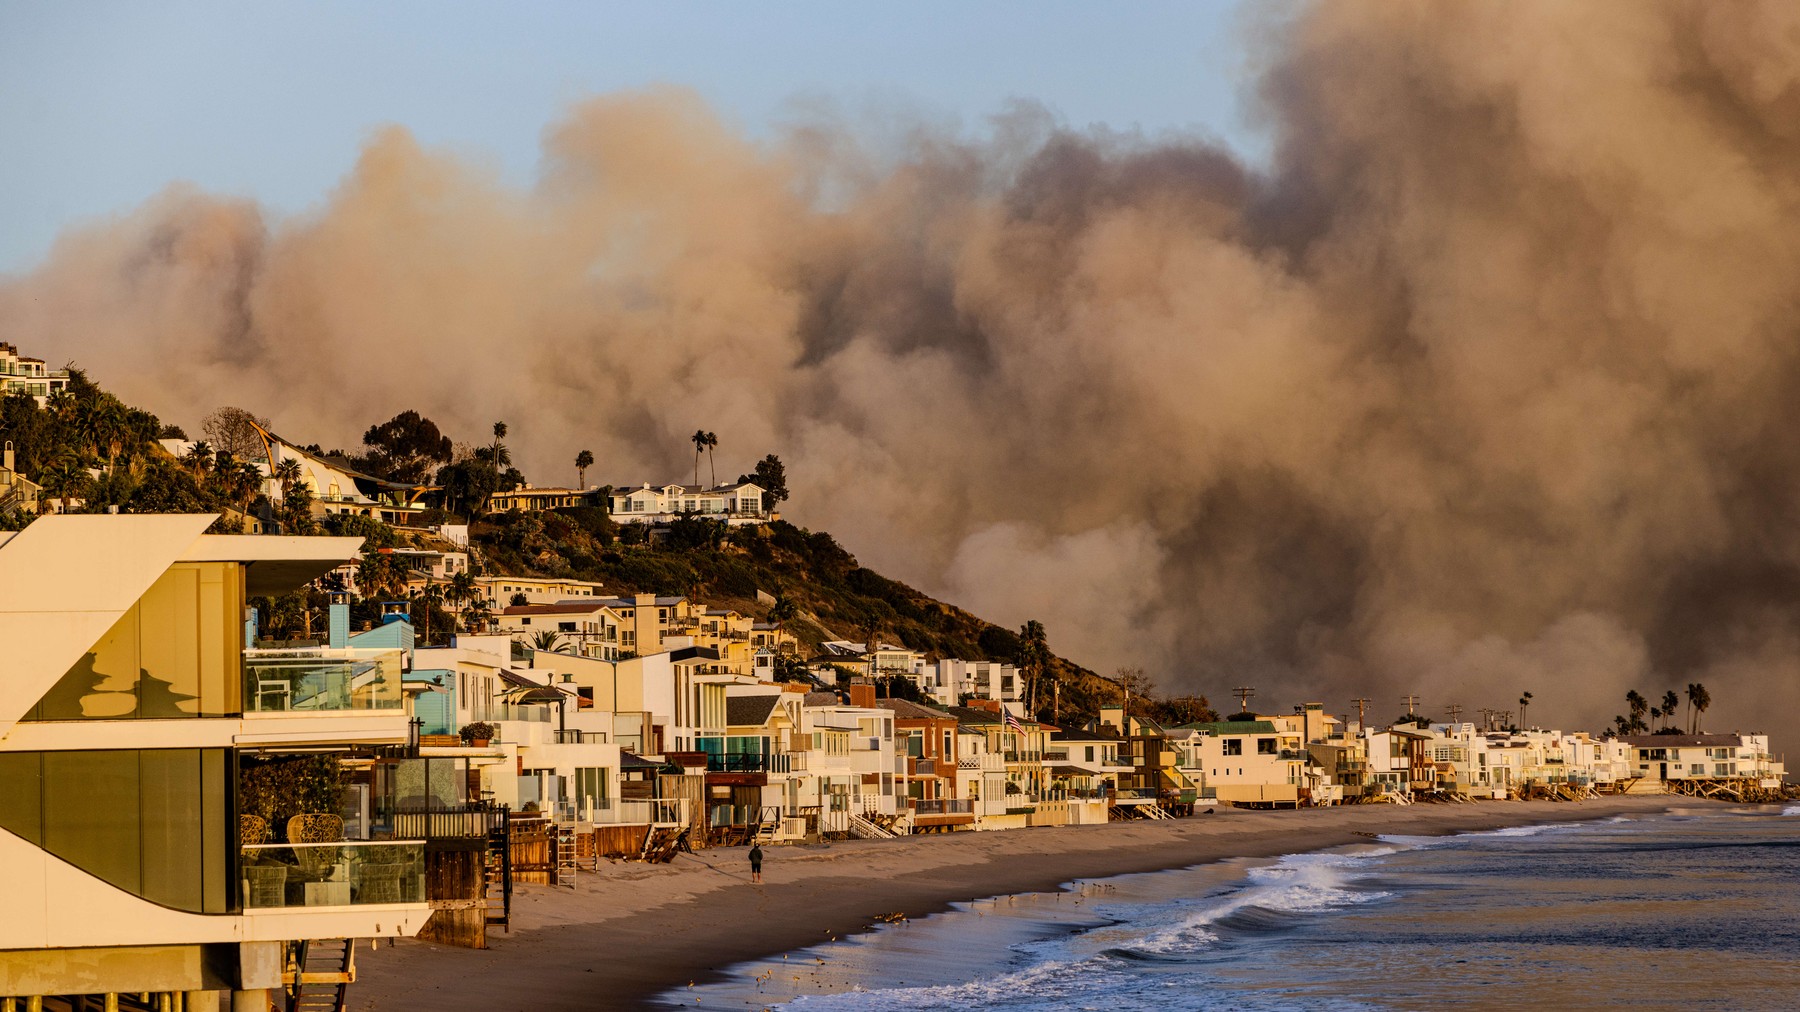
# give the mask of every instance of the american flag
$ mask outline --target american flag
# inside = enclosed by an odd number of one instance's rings
[[[1002,703],[1000,708],[1003,715],[1003,720],[1005,728],[1019,735],[1023,735],[1023,729],[1021,723],[1011,710]]]

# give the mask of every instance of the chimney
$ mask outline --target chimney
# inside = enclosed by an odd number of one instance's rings
[[[874,708],[876,704],[875,686],[864,682],[857,682],[849,685],[847,689],[850,706],[866,708]]]
[[[328,626],[328,646],[333,649],[347,648],[349,631],[349,612],[348,593],[336,592],[330,595]]]

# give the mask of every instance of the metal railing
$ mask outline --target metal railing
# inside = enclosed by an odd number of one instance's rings
[[[401,689],[402,652],[398,650],[245,650],[243,654],[245,712],[287,712],[402,709],[404,705]]]
[[[907,799],[906,804],[916,815],[958,815],[973,814],[974,801],[967,799]]]
[[[1044,752],[1033,750],[1019,750],[1004,752],[1005,761],[1011,763],[1020,763],[1041,762],[1044,758]]]
[[[749,773],[790,772],[791,766],[788,753],[725,753],[707,755],[707,772]]]
[[[555,732],[555,742],[559,744],[607,744],[608,736],[605,732],[587,731],[568,729],[560,729]]]
[[[241,882],[245,909],[333,907],[425,902],[424,842],[420,840],[392,841],[346,841],[333,843],[248,845],[242,847]]]

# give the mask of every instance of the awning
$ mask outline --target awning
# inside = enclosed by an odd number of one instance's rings
[[[635,754],[622,750],[620,766],[622,771],[627,770],[661,769],[666,764],[649,760]]]
[[[497,694],[502,701],[512,704],[549,703],[561,703],[570,697],[561,690],[545,686],[535,686],[528,688],[509,689]]]
[[[1052,775],[1058,777],[1091,777],[1100,775],[1091,770],[1073,765],[1057,765],[1050,768]]]

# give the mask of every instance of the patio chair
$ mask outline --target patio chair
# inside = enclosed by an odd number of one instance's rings
[[[359,904],[398,903],[408,901],[404,880],[408,865],[396,863],[362,863],[357,866],[357,890],[354,901]]]
[[[278,908],[286,905],[285,890],[289,866],[278,862],[268,862],[244,865],[244,903],[247,908]]]
[[[333,877],[341,861],[342,847],[299,846],[343,841],[343,819],[339,816],[327,813],[305,813],[291,818],[286,825],[287,838],[295,857],[297,874],[304,880],[323,881]]]
[[[240,846],[254,846],[264,844],[268,841],[269,833],[269,827],[267,821],[258,816],[246,814],[240,816]]]

